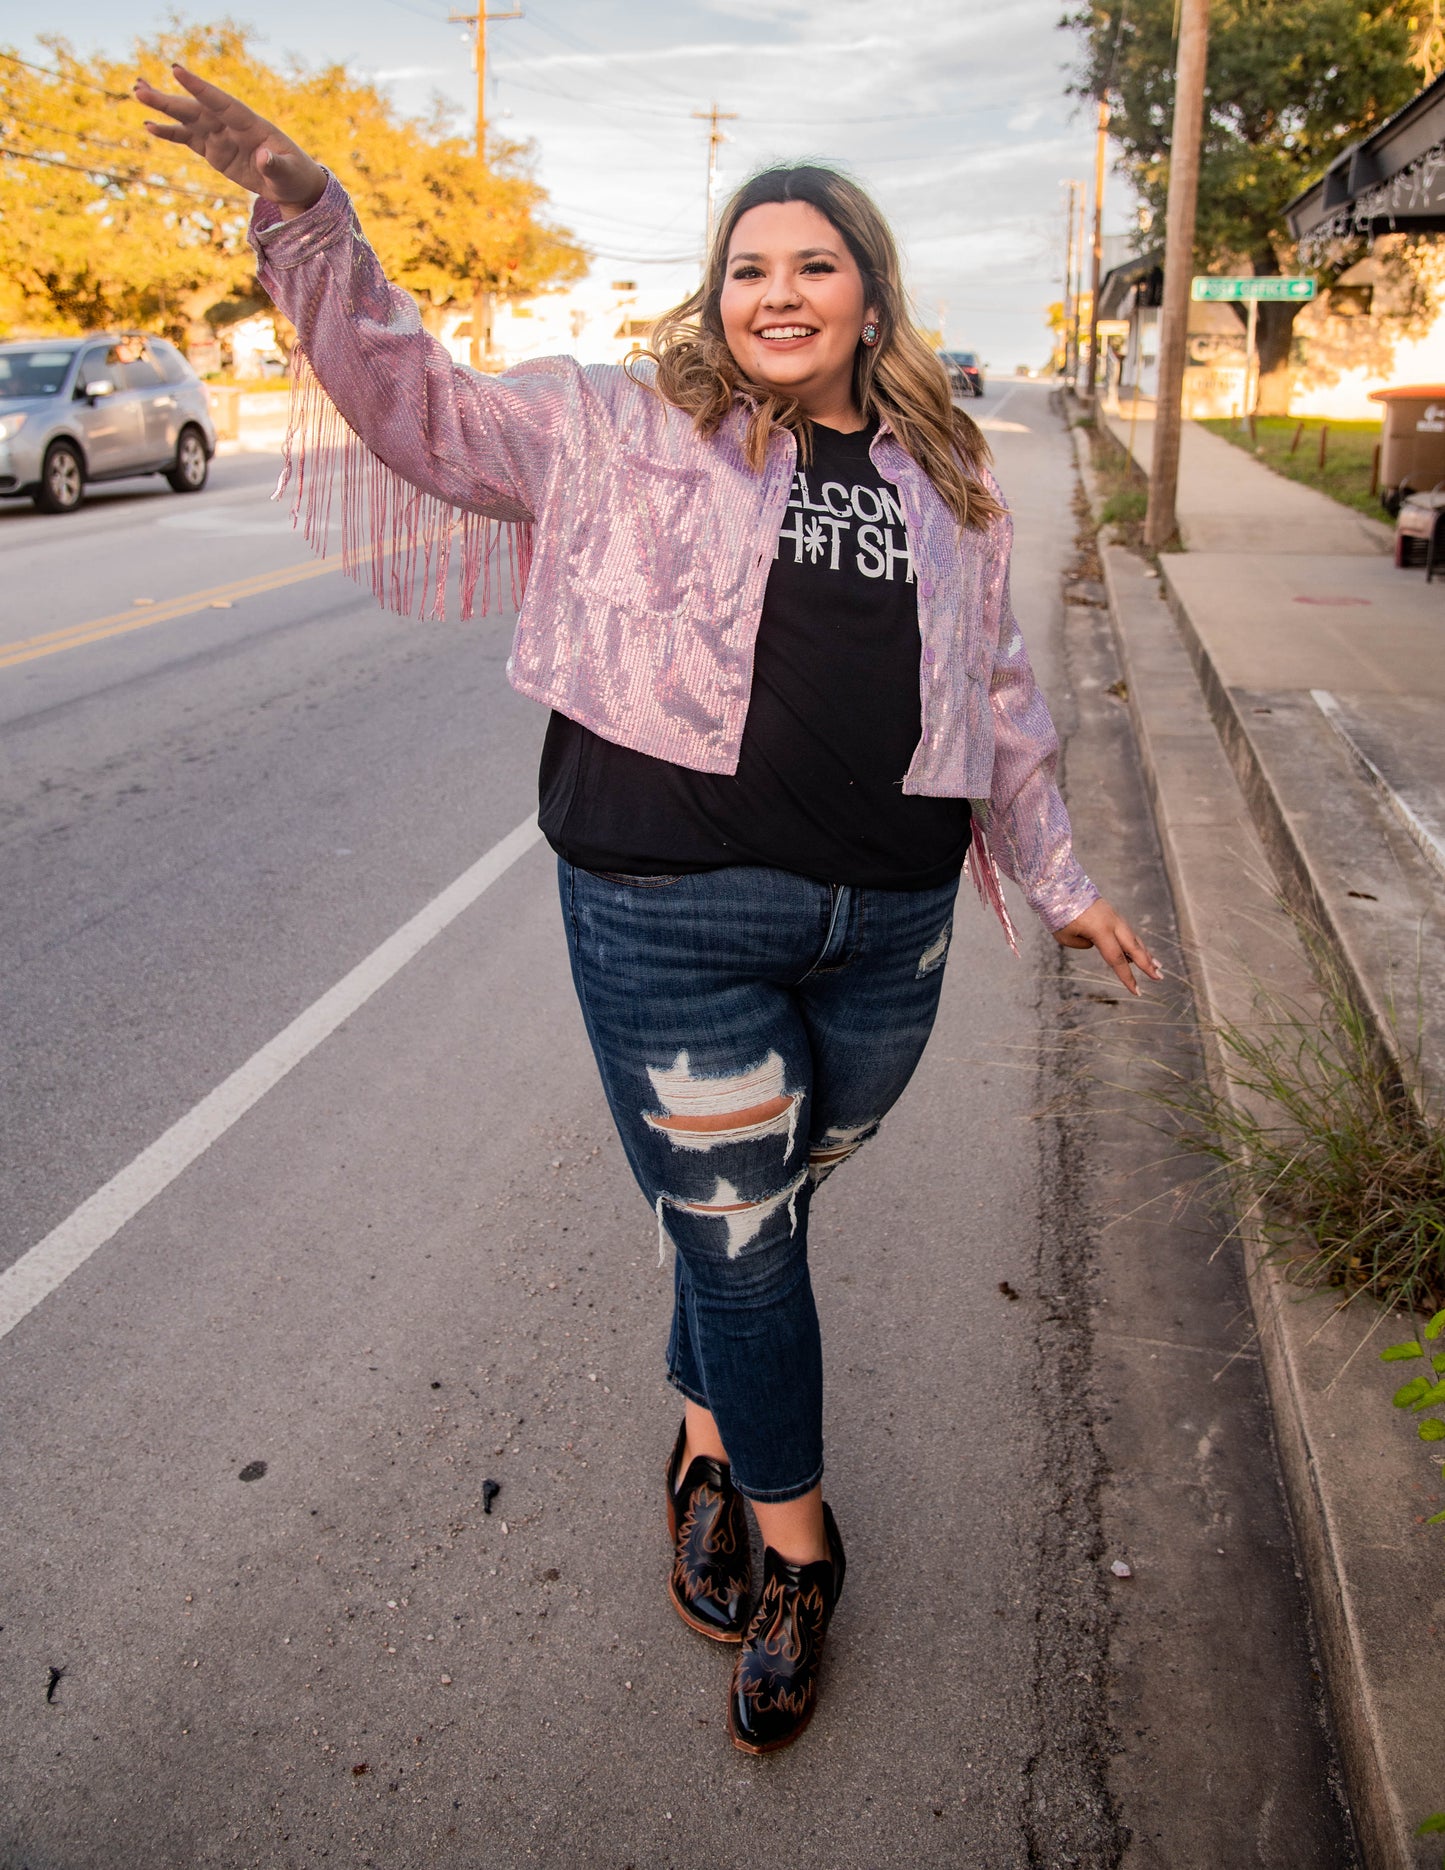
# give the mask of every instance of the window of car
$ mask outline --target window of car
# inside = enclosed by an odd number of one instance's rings
[[[158,386],[168,380],[150,344],[139,336],[127,336],[101,345],[94,345],[85,352],[77,377],[74,395],[84,397],[86,383],[100,379],[109,380],[117,391],[144,389]]]
[[[0,352],[0,397],[31,397],[52,396],[60,393],[74,356],[73,349],[35,349]]]
[[[118,389],[144,389],[159,385],[164,379],[149,350],[146,340],[138,334],[126,334],[111,344],[106,359],[106,372],[116,383]]]
[[[145,389],[161,385],[166,379],[154,356],[148,348],[143,346],[137,355],[131,357],[122,365],[124,386],[130,389]]]
[[[964,368],[977,368],[978,363],[977,354],[970,351],[953,351],[948,354],[955,363]]]
[[[119,390],[123,385],[114,346],[95,345],[88,348],[83,354],[76,378],[74,396],[78,399],[84,398],[87,383],[101,379],[107,379],[113,382]]]
[[[174,384],[187,382],[193,378],[194,374],[187,360],[175,347],[165,340],[152,340],[149,349],[166,382]]]

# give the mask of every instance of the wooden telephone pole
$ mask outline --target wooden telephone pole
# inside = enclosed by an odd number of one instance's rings
[[[1109,105],[1102,96],[1098,103],[1094,187],[1094,206],[1092,236],[1092,283],[1088,346],[1088,361],[1083,396],[1084,401],[1092,403],[1095,399],[1098,371],[1098,326],[1102,263],[1102,222],[1106,164],[1107,135],[1110,118]]]
[[[1078,198],[1083,185],[1071,180],[1065,184],[1068,192],[1065,234],[1065,268],[1063,302],[1064,327],[1062,335],[1063,349],[1063,377],[1066,382],[1072,382],[1077,377],[1077,350],[1078,308],[1075,283],[1077,269],[1075,247]]]
[[[520,4],[505,12],[487,12],[484,0],[478,0],[477,11],[471,14],[453,10],[449,15],[449,23],[467,24],[475,28],[473,57],[477,89],[475,151],[478,163],[486,161],[486,27],[489,22],[523,17],[523,10]],[[470,362],[474,369],[486,368],[492,361],[493,294],[478,282],[474,287],[472,303]]]
[[[736,119],[737,113],[724,111],[714,102],[708,110],[694,110],[692,117],[709,122],[707,188],[707,220],[704,268],[711,253],[716,223],[716,187],[717,153],[726,136],[718,128],[720,121]]]
[[[1074,320],[1072,338],[1073,366],[1073,380],[1076,394],[1082,367],[1082,309],[1084,266],[1084,251],[1087,208],[1086,185],[1081,181],[1076,184],[1077,192],[1077,225],[1074,243],[1075,269],[1073,289]]]
[[[1146,543],[1156,551],[1168,543],[1175,533],[1182,394],[1199,175],[1208,32],[1208,0],[1181,0],[1174,110],[1167,205],[1164,285],[1160,315],[1156,415],[1145,529]]]

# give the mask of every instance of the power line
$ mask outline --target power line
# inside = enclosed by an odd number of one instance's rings
[[[445,15],[432,12],[422,7],[410,4],[408,0],[389,0],[389,4],[414,15],[426,19],[435,24],[443,24],[448,23]]]
[[[0,51],[0,57],[11,63],[41,74],[57,78],[72,85],[93,90],[115,101],[133,102],[129,93],[116,92],[94,82],[57,69],[35,64],[6,51]]]
[[[110,149],[133,155],[140,155],[145,147],[130,143],[121,143],[98,137],[87,131],[79,129],[70,129],[28,118],[16,113],[9,113],[0,108],[0,117],[6,117],[10,121],[24,125],[27,129],[75,139],[98,147]]]
[[[534,13],[528,24],[533,28],[549,35],[559,43],[570,46],[585,53],[603,54],[606,49],[569,29]],[[639,84],[660,96],[672,99],[676,95],[675,90],[664,83],[641,72],[624,69],[621,74],[629,83]],[[617,75],[614,69],[613,83],[617,83]]]
[[[505,83],[537,95],[571,103],[584,110],[599,111],[606,107],[598,101],[564,92],[526,84],[507,75],[507,67],[498,60],[499,70]],[[615,123],[604,120],[605,128],[611,132],[632,138],[653,150],[661,150],[675,159],[678,152],[678,143],[649,133],[636,127],[635,123]]]
[[[635,231],[644,232],[654,235],[672,230],[685,213],[691,212],[690,204],[685,203],[677,208],[666,221],[660,222],[655,219],[639,220],[612,214],[606,210],[573,203],[549,196],[547,205],[559,213],[573,217],[580,216],[609,224],[612,228],[625,234]]]
[[[698,252],[669,256],[641,255],[635,252],[611,252],[595,247],[590,249],[594,258],[602,259],[612,263],[624,263],[634,265],[697,265],[699,257]]]
[[[553,87],[531,84],[513,75],[519,69],[530,69],[525,62],[514,63],[499,59],[497,63],[498,73],[507,83],[542,96],[553,96],[573,102],[585,103],[589,108],[621,113],[636,116],[641,109],[653,120],[659,122],[673,121],[679,123],[686,121],[690,114],[686,109],[664,110],[657,107],[650,98],[630,96],[617,99],[598,97],[582,99]]]
[[[777,123],[807,127],[849,129],[854,127],[901,122],[920,123],[955,121],[963,114],[959,111],[946,111],[925,114],[903,113],[864,117],[854,117],[841,112],[828,117],[800,117],[776,114],[769,110],[762,119],[770,125]]]
[[[142,186],[159,192],[187,196],[213,205],[219,201],[245,203],[246,197],[217,190],[208,192],[180,184],[160,182],[138,171],[122,173],[92,165],[81,165],[38,153],[0,147],[0,157],[39,164],[80,174],[92,179],[100,178],[126,186]]]
[[[845,113],[827,117],[781,116],[770,111],[766,113],[766,122],[819,127],[850,127],[854,125],[954,120],[962,113],[956,111],[944,111],[922,115],[910,112],[864,117],[850,117]],[[534,12],[528,18],[528,25],[579,51],[603,54],[606,48]],[[644,86],[658,96],[669,100],[676,99],[677,88],[620,62],[609,69],[613,85],[623,81]],[[599,108],[626,109],[627,104],[599,105]],[[688,113],[680,111],[658,114],[680,117]],[[401,4],[403,0],[392,0],[392,4]]]

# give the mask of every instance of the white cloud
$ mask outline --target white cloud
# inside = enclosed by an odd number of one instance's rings
[[[718,178],[722,193],[767,160],[809,156],[838,162],[868,184],[896,226],[920,307],[948,301],[950,337],[997,357],[1042,357],[1046,348],[1044,308],[1059,292],[1063,239],[1062,179],[1092,174],[1092,126],[1064,90],[1074,42],[1057,28],[1061,0],[761,0],[535,0],[524,16],[489,29],[490,110],[496,131],[533,144],[537,178],[558,203],[556,213],[602,254],[599,274],[639,277],[651,311],[691,284],[691,268],[672,259],[700,246],[704,222],[706,125],[691,114],[713,103],[738,115],[726,123]],[[460,28],[446,21],[449,0],[350,0],[343,14],[286,0],[249,0],[243,9],[277,56],[293,51],[314,64],[340,60],[386,84],[402,109],[423,110],[435,88],[456,105],[460,125],[470,125],[475,86]],[[45,24],[79,42],[107,44],[160,25],[169,0],[141,0],[119,35],[110,0],[54,0]],[[1112,224],[1128,220],[1123,185],[1114,182]]]
[[[437,65],[409,65],[405,66],[382,67],[364,73],[371,81],[381,85],[429,79],[443,79],[452,76],[451,68]]]
[[[597,52],[548,54],[534,57],[502,55],[498,61],[500,71],[559,69],[589,70],[731,58],[796,57],[800,47],[792,44],[760,45],[753,43],[724,42],[718,43],[683,43],[665,46],[633,47]],[[876,37],[807,44],[808,54],[842,55],[872,51],[888,45],[888,39]]]

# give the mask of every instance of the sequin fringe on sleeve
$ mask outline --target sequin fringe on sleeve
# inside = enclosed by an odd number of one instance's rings
[[[984,823],[988,807],[975,800],[972,804],[972,826],[970,846],[964,864],[965,872],[970,876],[981,902],[993,909],[1016,957],[1020,952],[1017,934],[1008,911],[1003,892],[1000,870],[989,847],[987,832]]]
[[[419,491],[382,462],[350,427],[326,395],[299,346],[293,354],[291,397],[281,473],[273,498],[280,500],[290,487],[292,521],[316,553],[325,559],[332,541],[333,508],[338,502],[342,574],[372,591],[384,609],[425,620],[443,620],[453,548],[459,545],[461,617],[470,620],[476,613],[479,586],[481,615],[520,605],[532,553],[532,527],[527,523],[492,520]]]

